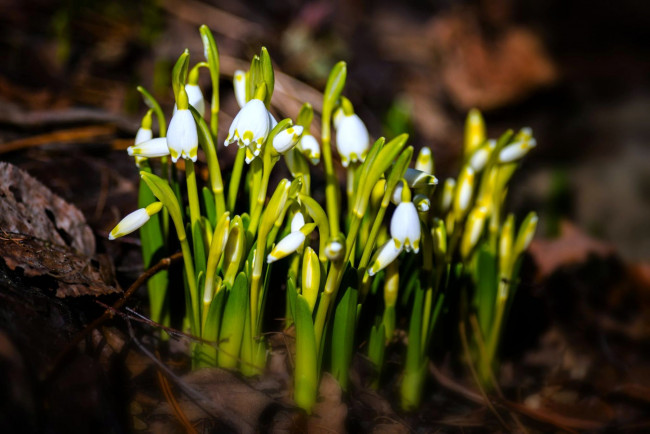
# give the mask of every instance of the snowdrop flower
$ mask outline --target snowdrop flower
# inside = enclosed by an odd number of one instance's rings
[[[428,174],[433,175],[434,169],[434,163],[432,155],[431,149],[425,146],[426,147],[422,147],[418,154],[415,164],[415,169],[424,172]]]
[[[536,139],[531,139],[529,140],[519,141],[506,146],[500,151],[499,156],[499,163],[510,163],[516,161],[520,159],[528,153],[528,151],[536,146]]]
[[[299,126],[292,126],[283,130],[274,136],[272,145],[275,151],[280,154],[284,154],[295,146],[303,131],[303,127],[298,125]]]
[[[369,139],[369,134],[363,122],[356,114],[348,115],[342,114],[338,124],[336,135],[336,145],[344,167],[348,167],[350,162],[363,162],[370,146]]]
[[[236,70],[233,77],[233,84],[236,100],[240,108],[243,108],[246,104],[246,89],[247,85],[246,76],[246,72],[241,70]]]
[[[167,142],[172,160],[175,164],[179,157],[190,159],[194,162],[197,160],[198,146],[198,139],[197,128],[193,116],[188,108],[189,103],[187,94],[182,87],[178,95],[179,102],[178,103],[179,109],[173,115],[169,125],[167,136]]]
[[[413,203],[414,203],[418,212],[428,212],[430,208],[431,204],[429,199],[426,195],[422,194],[416,194],[413,199]]]
[[[421,233],[420,222],[417,209],[411,200],[403,197],[403,201],[396,208],[391,219],[390,230],[391,236],[395,242],[397,248],[403,248],[408,251],[414,251],[416,254],[419,250],[419,244]]]
[[[152,139],[129,147],[127,149],[128,155],[142,158],[152,158],[166,156],[170,154],[170,150],[167,143],[167,139],[164,137]]]
[[[450,209],[454,196],[455,191],[456,183],[455,179],[451,178],[447,178],[444,183],[442,196],[441,199],[441,209],[442,213],[446,213]]]
[[[327,259],[331,261],[335,261],[341,259],[345,251],[345,246],[344,242],[340,239],[335,238],[331,240],[325,245],[324,252]]]
[[[305,133],[301,138],[297,145],[303,155],[310,160],[313,165],[319,164],[321,152],[319,143],[315,137],[309,134]]]
[[[300,231],[295,231],[297,232],[292,232],[277,243],[267,257],[267,263],[271,263],[283,258],[296,251],[304,242],[306,238],[304,234]]]
[[[154,202],[146,207],[137,210],[124,217],[113,229],[110,233],[108,239],[113,240],[131,233],[143,226],[149,220],[151,216],[155,214],[161,210],[163,205],[162,202]]]
[[[236,143],[240,148],[247,147],[252,155],[253,158],[259,154],[262,146],[272,128],[273,118],[269,113],[262,101],[258,99],[250,99],[244,106],[235,117],[230,127],[228,135],[224,143],[224,147],[232,143]]]
[[[488,161],[493,151],[496,146],[496,140],[489,140],[486,144],[477,149],[470,158],[469,164],[475,172],[480,172],[484,168]]]
[[[379,272],[395,260],[403,250],[401,247],[399,247],[394,239],[390,239],[380,248],[376,254],[371,266],[367,271],[368,275],[372,276]]]

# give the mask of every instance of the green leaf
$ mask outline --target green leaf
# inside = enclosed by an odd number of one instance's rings
[[[158,120],[159,134],[160,137],[166,137],[166,128],[167,128],[165,116],[159,104],[155,98],[142,86],[138,86],[137,89],[143,97],[145,103],[149,108],[153,109],[156,115]]]
[[[358,291],[352,287],[348,287],[341,299],[336,308],[333,325],[332,346],[331,350],[332,356],[332,372],[335,377],[341,386],[343,390],[347,390],[349,369],[352,358],[354,342],[357,306]]]
[[[215,113],[219,112],[219,78],[220,70],[218,49],[213,36],[210,30],[206,25],[202,25],[199,30],[204,47],[204,51],[209,67],[210,75],[213,89],[211,103],[211,111]]]
[[[202,189],[202,196],[207,218],[213,228],[216,226],[216,209],[215,204],[214,197],[212,193],[205,185]]]
[[[368,357],[375,367],[376,371],[376,377],[371,386],[376,389],[378,385],[378,380],[380,376],[384,361],[385,345],[385,329],[383,323],[378,326],[372,326],[368,347]]]
[[[266,48],[262,47],[260,55],[260,65],[262,78],[266,86],[266,96],[264,101],[266,106],[269,108],[274,88],[274,72],[271,59],[269,54]]]
[[[407,351],[404,375],[400,389],[402,408],[409,409],[417,408],[420,403],[426,365],[425,349],[421,347],[421,335],[423,318],[424,290],[420,287],[419,280],[416,280],[415,289],[415,299],[413,304],[409,328]]]
[[[218,289],[210,305],[206,316],[206,320],[203,329],[203,339],[212,342],[217,342],[220,328],[222,315],[228,294],[228,290],[220,290]],[[203,345],[202,352],[202,363],[206,366],[217,366],[218,349],[216,347],[208,345]]]
[[[313,323],[310,309],[307,302],[302,295],[297,295],[296,299],[295,314],[294,320],[296,327],[296,353],[294,379],[294,399],[297,405],[309,414],[316,400],[318,387],[317,358],[318,357]]]
[[[185,51],[181,55],[174,66],[172,72],[172,84],[175,98],[177,99],[179,94],[180,88],[185,86],[187,79],[188,72],[189,66],[189,52],[186,48]]]
[[[231,290],[229,291],[222,318],[222,324],[220,332],[220,350],[218,356],[219,366],[224,368],[235,369],[238,363],[244,331],[245,324],[249,322],[244,320],[249,309],[248,290],[248,281],[244,273],[239,273]]]
[[[347,67],[345,62],[341,61],[334,66],[330,73],[324,93],[323,113],[331,114],[331,113],[335,106],[345,85],[347,72]]]
[[[166,181],[155,175],[141,170],[140,175],[157,199],[162,202],[169,212],[178,234],[179,240],[186,239],[186,235],[179,203],[172,189]]]
[[[477,257],[477,261],[474,279],[476,283],[475,304],[479,323],[484,339],[486,339],[492,329],[492,325],[498,285],[497,259],[493,253],[491,253],[488,245],[484,242],[478,252]]]
[[[302,106],[297,117],[297,122],[296,120],[297,125],[303,126],[306,132],[308,132],[310,126],[313,119],[313,108],[310,103],[306,102]]]

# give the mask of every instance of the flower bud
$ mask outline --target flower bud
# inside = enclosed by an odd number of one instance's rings
[[[197,160],[198,146],[198,136],[196,124],[192,114],[188,108],[188,95],[182,87],[178,94],[178,104],[179,108],[173,115],[169,125],[167,136],[167,142],[172,160],[175,164],[179,157],[190,159],[194,162]]]
[[[240,108],[243,108],[246,104],[246,90],[247,86],[246,77],[246,72],[240,70],[236,70],[233,77],[233,84],[236,100]]]
[[[276,152],[280,154],[284,154],[295,146],[303,131],[303,127],[298,125],[299,126],[292,126],[281,131],[273,138],[273,147]]]
[[[487,209],[480,207],[476,207],[469,214],[463,234],[460,247],[462,259],[467,259],[474,248],[477,244],[483,232],[487,215]]]
[[[422,194],[416,194],[413,199],[413,202],[418,212],[427,212],[430,210],[430,206],[431,206],[430,200],[426,195]]]
[[[339,237],[337,238],[331,238],[325,246],[325,255],[329,261],[337,261],[341,259],[344,255],[345,251],[345,242]]]
[[[291,223],[291,232],[295,232],[300,230],[305,224],[305,220],[303,214],[300,212],[296,212],[296,213],[293,217]]]
[[[301,152],[306,158],[310,160],[313,165],[319,164],[321,154],[320,145],[315,137],[307,133],[304,133],[301,138],[297,145]]]
[[[435,254],[437,258],[442,258],[446,255],[447,249],[447,233],[445,224],[443,220],[435,218],[431,231],[432,237],[434,254]]]
[[[304,234],[300,231],[295,231],[297,232],[292,232],[279,241],[274,247],[267,257],[267,263],[272,263],[289,255],[290,254],[295,252],[304,242],[306,238]]]
[[[465,166],[459,177],[458,186],[455,193],[454,202],[454,211],[457,215],[457,219],[461,220],[469,208],[473,194],[475,181],[475,171],[469,166]]]
[[[514,253],[517,257],[518,256],[523,253],[529,246],[534,236],[536,229],[538,221],[538,217],[536,213],[531,212],[525,218],[521,225],[515,242]]]
[[[533,137],[529,140],[523,141],[518,141],[510,144],[504,147],[499,153],[499,163],[505,164],[513,162],[518,160],[524,157],[530,150],[536,146],[536,141]]]
[[[465,155],[472,155],[476,148],[484,142],[486,137],[485,124],[480,111],[476,109],[471,109],[466,120],[465,129],[465,136],[464,151]]]
[[[452,178],[447,178],[445,181],[441,198],[441,211],[443,214],[449,211],[451,207],[455,192],[456,180]]]
[[[386,275],[384,285],[384,303],[386,307],[394,307],[396,303],[398,294],[399,284],[399,263],[392,261],[387,267]]]
[[[418,154],[415,164],[415,169],[431,175],[435,174],[434,173],[434,161],[432,155],[431,149],[425,146],[421,148]]]
[[[151,216],[155,214],[161,210],[163,205],[162,202],[154,202],[145,208],[141,208],[131,213],[122,219],[113,229],[110,233],[108,239],[111,240],[130,234],[144,225],[149,220]]]
[[[499,241],[499,271],[501,276],[508,277],[510,273],[513,255],[514,221],[514,214],[509,214],[501,228],[501,231]]]
[[[404,177],[409,187],[414,188],[419,188],[429,186],[437,185],[438,181],[436,177],[426,172],[421,171],[416,169],[407,168]]]
[[[157,138],[128,147],[127,150],[128,155],[137,157],[152,158],[166,156],[170,154],[170,150],[167,143],[167,138],[161,137],[162,138]]]
[[[313,312],[318,296],[320,285],[320,265],[318,256],[312,247],[307,247],[304,252],[302,266],[302,294],[307,301],[311,311]]]
[[[338,121],[338,125],[336,135],[336,145],[344,167],[348,167],[350,162],[362,162],[367,154],[370,144],[369,134],[363,122],[356,114],[349,115],[341,114],[342,118]]]
[[[367,271],[368,275],[372,276],[379,272],[391,263],[398,257],[402,250],[402,248],[397,246],[395,240],[391,238],[376,252],[372,261],[372,265],[370,267]]]
[[[471,156],[468,164],[472,167],[475,172],[480,172],[484,168],[488,161],[493,151],[496,146],[496,141],[492,140],[488,140],[486,144],[477,149]]]

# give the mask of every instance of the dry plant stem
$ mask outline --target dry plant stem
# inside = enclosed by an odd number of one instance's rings
[[[114,303],[111,309],[106,309],[102,315],[94,320],[82,330],[73,337],[73,338],[59,354],[55,358],[49,371],[45,373],[44,378],[50,379],[56,374],[62,363],[65,359],[78,344],[95,329],[109,319],[113,317],[113,311],[120,309],[139,287],[140,287],[150,278],[159,271],[167,268],[174,262],[180,259],[183,255],[179,252],[174,254],[169,257],[161,259],[158,263],[147,270],[136,279],[136,281],[132,284],[118,301]]]
[[[157,378],[160,386],[167,401],[174,411],[175,414],[185,429],[188,434],[198,434],[197,432],[190,422],[185,414],[180,407],[172,391],[168,381],[165,376],[159,368],[157,371]],[[158,354],[155,355],[159,358]]]

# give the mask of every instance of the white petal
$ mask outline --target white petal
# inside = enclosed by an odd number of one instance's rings
[[[507,146],[500,151],[499,156],[499,163],[508,163],[513,162],[520,159],[527,154],[529,150],[536,146],[536,139],[531,139],[527,141],[516,142]]]
[[[394,261],[398,257],[402,250],[402,248],[397,246],[394,240],[390,239],[387,243],[384,244],[376,254],[376,255],[371,266],[368,270],[368,275],[373,276]]]
[[[431,149],[425,146],[426,147],[422,147],[417,157],[415,165],[415,169],[429,174],[433,174],[434,164]]]
[[[292,232],[277,243],[271,252],[267,257],[267,263],[271,263],[283,258],[296,251],[304,242],[306,237],[301,231],[295,231],[297,232]]]
[[[178,110],[173,116],[170,122],[167,137],[167,141],[173,163],[176,162],[180,156],[196,161],[198,148],[198,136],[195,122],[190,110]]]
[[[331,261],[340,259],[345,249],[345,247],[341,242],[336,240],[332,240],[326,244],[325,249],[325,256]]]
[[[135,145],[151,140],[153,136],[152,131],[151,129],[139,128],[136,134],[136,136],[134,142]]]
[[[349,162],[363,161],[369,148],[369,134],[362,120],[355,114],[349,116],[345,116],[339,121],[336,136],[336,143],[337,149],[341,157],[342,163],[346,168]]]
[[[252,99],[246,103],[237,116],[234,132],[234,136],[239,140],[239,146],[241,147],[253,144],[257,146],[261,146],[270,131],[270,121],[268,112],[263,102],[257,99]]]
[[[320,157],[321,153],[320,146],[316,138],[309,134],[305,133],[302,137],[298,144],[299,148],[305,157],[309,159],[314,166],[320,161]]]
[[[393,191],[391,196],[391,200],[393,204],[398,205],[402,202],[402,198],[403,184],[402,182],[398,182]]]
[[[246,73],[241,70],[236,70],[233,77],[233,83],[235,95],[238,104],[240,108],[244,107],[246,103]]]
[[[294,216],[291,222],[291,232],[299,231],[305,224],[304,216],[301,212],[297,212]]]
[[[391,219],[390,230],[391,235],[394,240],[398,248],[404,247],[407,251],[412,251],[419,252],[419,244],[421,233],[419,217],[415,205],[411,202],[402,202],[396,208]]]
[[[203,118],[205,111],[205,103],[203,95],[199,86],[198,85],[186,84],[185,88],[188,98],[189,104],[195,108]]]
[[[141,208],[135,211],[134,211],[122,219],[109,234],[109,240],[113,240],[116,238],[121,237],[135,231],[144,225],[150,218],[150,217],[145,208]]]
[[[166,137],[162,137],[160,138],[156,138],[127,148],[127,151],[130,156],[134,156],[150,158],[160,157],[169,155],[170,153]]]
[[[453,200],[456,184],[455,179],[451,178],[447,178],[444,184],[441,204],[442,212],[445,213],[450,209]]]
[[[273,140],[273,147],[277,153],[283,154],[294,147],[303,131],[303,126],[293,126],[283,130],[276,135]]]

